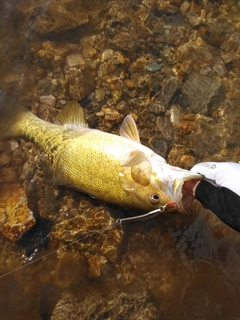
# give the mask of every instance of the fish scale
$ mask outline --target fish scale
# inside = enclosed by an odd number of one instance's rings
[[[96,197],[105,201],[125,205],[127,205],[126,193],[122,188],[119,182],[119,173],[123,166],[129,152],[127,147],[128,141],[124,142],[120,139],[113,138],[109,134],[97,131],[73,139],[65,142],[66,144],[65,152],[63,151],[60,157],[54,159],[53,166],[54,171],[61,174],[56,175],[57,181],[66,184],[68,184]],[[93,142],[91,146],[89,148],[89,142]]]

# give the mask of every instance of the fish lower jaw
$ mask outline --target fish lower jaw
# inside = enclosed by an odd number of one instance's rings
[[[190,208],[186,208],[183,202],[182,201],[181,199],[179,202],[177,202],[178,211],[183,214],[189,214],[190,212]]]

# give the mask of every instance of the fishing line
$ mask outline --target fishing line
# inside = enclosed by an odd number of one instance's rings
[[[80,242],[85,239],[86,239],[91,236],[99,233],[99,234],[104,232],[108,230],[109,228],[114,226],[115,225],[120,224],[115,221],[109,225],[99,230],[93,231],[82,237],[65,245],[61,248],[59,248],[48,253],[43,256],[40,257],[32,260],[33,261],[29,261],[29,258],[25,258],[20,264],[24,264],[2,275],[0,275],[0,279],[1,279],[22,269],[32,264],[44,259],[44,258],[52,255],[56,253],[64,248],[64,249],[69,247],[76,243]],[[28,261],[27,263],[25,262]]]
[[[132,222],[144,220],[156,217],[158,214],[163,213],[168,206],[176,205],[176,202],[172,202],[160,207],[159,208],[144,214],[136,216],[124,218],[120,218],[116,219],[116,221],[105,227],[99,230],[93,231],[82,237],[63,246],[64,250],[65,249],[71,246],[76,243],[80,242],[85,239],[93,235],[102,233],[106,231],[110,228],[115,226],[116,225],[120,225],[123,223],[128,222]],[[22,261],[20,266],[0,276],[0,279],[5,277],[24,268],[45,258],[56,253],[62,249],[63,248],[59,248],[57,249],[52,251],[38,258],[34,259],[31,261],[29,261],[29,258],[26,258]],[[27,263],[25,262],[28,261]]]

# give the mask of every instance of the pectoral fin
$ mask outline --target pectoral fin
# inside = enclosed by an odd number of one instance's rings
[[[124,191],[129,192],[133,192],[135,191],[136,183],[132,180],[131,175],[130,168],[125,168],[123,167],[121,172],[119,174],[119,181],[121,186]]]
[[[146,186],[150,184],[152,170],[151,163],[148,161],[144,161],[146,162],[143,162],[137,166],[135,166],[131,167],[131,175],[133,180],[138,184],[144,186]]]
[[[135,122],[131,116],[129,115],[127,115],[124,120],[120,128],[120,132],[119,130],[120,136],[121,136],[137,142],[140,143],[140,140],[138,130]]]
[[[119,181],[121,186],[124,191],[130,192],[134,192],[137,188],[139,186],[147,186],[150,184],[152,171],[151,163],[149,161],[145,161],[136,166],[129,167],[123,166],[121,171],[119,174]]]
[[[141,163],[146,160],[146,156],[145,155],[142,151],[136,150],[135,150],[131,152],[128,157],[125,163],[124,164],[125,167],[130,167],[135,166]]]

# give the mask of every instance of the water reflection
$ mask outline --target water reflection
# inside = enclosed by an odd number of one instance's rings
[[[116,133],[124,116],[130,112],[137,120],[142,142],[164,157],[172,164],[187,168],[199,161],[236,161],[240,159],[239,132],[239,7],[238,1],[181,1],[93,1],[45,1],[11,1],[1,1],[0,87],[16,96],[25,104],[32,106],[32,111],[41,118],[52,121],[68,100],[78,100],[84,106],[88,123],[105,131]],[[132,210],[103,204],[69,188],[53,186],[48,180],[42,154],[31,143],[19,138],[0,141],[0,231],[0,275],[16,271],[0,278],[0,306],[2,319],[128,319],[197,320],[220,319],[233,320],[240,319],[240,274],[240,235],[223,224],[211,213],[194,204],[190,215],[163,215],[148,221],[128,224],[104,230],[116,218],[140,213]],[[22,198],[23,214],[14,209]],[[39,219],[48,223],[34,224]],[[23,235],[29,227],[29,233]]]

